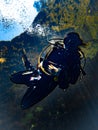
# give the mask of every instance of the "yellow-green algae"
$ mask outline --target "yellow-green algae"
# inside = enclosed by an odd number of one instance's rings
[[[92,11],[89,6],[90,4],[90,0],[79,0],[79,2],[75,2],[75,0],[64,0],[59,3],[56,4],[54,0],[48,2],[48,12],[46,8],[45,10],[47,14],[47,18],[48,16],[49,21],[46,22],[46,24],[52,24],[51,29],[56,31],[59,32],[63,30],[65,30],[69,28],[74,28],[75,31],[79,33],[84,41],[84,42],[87,41],[88,46],[85,48],[83,48],[84,53],[85,51],[86,57],[87,57],[91,58],[95,56],[98,51],[98,44],[97,46],[98,38],[98,11],[97,13],[95,9],[92,14]],[[96,5],[97,6],[98,6],[97,2]],[[95,39],[95,41],[92,40]]]

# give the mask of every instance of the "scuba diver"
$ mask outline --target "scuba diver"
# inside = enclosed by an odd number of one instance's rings
[[[29,87],[28,88],[22,99],[21,104],[22,109],[25,109],[30,107],[42,100],[45,97],[56,88],[57,85],[62,89],[65,91],[70,85],[71,84],[75,84],[77,81],[81,73],[81,71],[84,76],[86,74],[81,65],[81,59],[84,58],[84,54],[79,47],[80,46],[84,45],[83,41],[82,40],[78,34],[74,32],[69,32],[64,39],[57,38],[51,39],[49,41],[50,44],[40,53],[38,60],[38,64],[36,68],[33,67],[27,58],[25,50],[22,51],[22,56],[23,62],[26,68],[26,70],[25,71],[21,71],[17,73],[11,75],[10,79],[13,83],[20,84],[24,84]],[[46,51],[46,54],[43,58],[42,53]]]

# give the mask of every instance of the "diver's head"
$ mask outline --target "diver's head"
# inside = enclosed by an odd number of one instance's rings
[[[78,33],[74,32],[69,32],[71,33],[68,33],[66,37],[64,39],[64,43],[66,48],[69,49],[76,49],[83,44],[83,42]]]

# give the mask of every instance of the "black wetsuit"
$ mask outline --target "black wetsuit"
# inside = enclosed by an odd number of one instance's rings
[[[54,47],[52,52],[49,55],[43,65],[44,67],[44,68],[48,69],[47,66],[51,63],[53,63],[54,66],[58,68],[61,68],[61,71],[58,77],[58,83],[60,88],[65,89],[69,86],[70,82],[71,84],[75,84],[80,74],[80,55],[78,51],[78,48],[77,50],[73,50],[69,49],[61,48]]]

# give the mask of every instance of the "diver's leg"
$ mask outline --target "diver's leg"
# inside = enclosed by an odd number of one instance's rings
[[[31,65],[31,64],[28,60],[26,55],[25,50],[22,50],[22,59],[24,64],[26,68],[26,70],[15,73],[10,76],[10,80],[14,83],[19,84],[28,84],[29,81],[31,76],[32,76],[35,70]]]
[[[23,75],[21,75],[25,72],[23,71],[19,71],[21,72],[18,72],[14,74],[11,75],[10,78],[11,81],[16,84],[24,84],[25,80]]]
[[[26,70],[34,70],[33,66],[31,66],[31,64],[28,59],[26,55],[26,53],[24,49],[22,51],[22,60],[25,66]]]
[[[26,84],[27,85],[30,81],[30,79],[33,73],[33,71],[21,71],[19,72],[18,72],[14,74],[11,75],[10,78],[11,81],[16,84]]]

